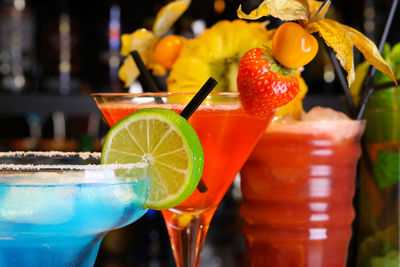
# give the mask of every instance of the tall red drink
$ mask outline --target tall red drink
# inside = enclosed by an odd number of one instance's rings
[[[240,211],[244,222],[243,228],[250,266],[310,266],[314,267],[325,266],[345,266],[348,246],[351,235],[351,223],[355,214],[352,204],[355,188],[355,178],[357,162],[361,152],[359,142],[364,126],[362,121],[343,120],[340,116],[340,120],[330,121],[299,121],[273,122],[256,147],[242,170],[242,181],[243,203]]]

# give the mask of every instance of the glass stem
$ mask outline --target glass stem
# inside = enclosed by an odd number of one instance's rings
[[[211,220],[216,209],[215,207],[204,212],[195,214],[189,213],[177,213],[170,211],[163,211],[164,220],[165,220],[170,238],[176,264],[177,267],[198,267],[200,262],[202,248],[204,244]]]

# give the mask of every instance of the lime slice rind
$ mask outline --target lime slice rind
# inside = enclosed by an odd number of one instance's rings
[[[133,163],[142,161],[148,163],[147,175],[150,179],[148,197],[144,207],[158,210],[169,209],[183,202],[194,192],[201,177],[204,161],[204,155],[202,147],[198,137],[192,126],[182,117],[176,113],[170,110],[159,108],[146,108],[137,111],[122,119],[112,127],[105,139],[102,152],[102,163]]]

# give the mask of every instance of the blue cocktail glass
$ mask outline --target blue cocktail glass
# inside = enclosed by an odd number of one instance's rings
[[[146,164],[99,165],[100,153],[29,152],[0,152],[0,266],[93,266],[102,239],[110,230],[122,227],[135,221],[147,212],[144,206],[148,190],[148,180],[146,176]]]

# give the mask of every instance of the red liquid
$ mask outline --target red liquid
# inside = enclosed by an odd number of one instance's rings
[[[354,210],[352,204],[355,188],[355,178],[357,162],[360,155],[359,138],[363,128],[355,121],[354,133],[341,140],[334,140],[328,132],[335,133],[340,125],[335,126],[321,132],[311,131],[300,133],[273,131],[265,133],[249,158],[241,172],[242,178],[242,191],[244,197],[241,212],[244,222],[243,230],[246,240],[247,250],[250,266],[287,266],[294,267],[307,266],[312,267],[345,266],[349,241],[351,234],[351,223],[354,218]],[[271,131],[275,127],[271,125]]]
[[[275,112],[271,112],[268,118],[260,118],[249,116],[237,102],[235,104],[212,106],[212,108],[202,106],[192,115],[189,121],[196,131],[203,147],[205,160],[202,179],[208,188],[207,193],[201,193],[197,190],[183,203],[171,210],[162,212],[169,232],[177,266],[184,266],[188,257],[192,257],[191,249],[201,250],[211,219],[218,205],[257,142],[272,118]],[[111,126],[125,116],[144,106],[124,103],[122,108],[119,104],[98,106],[104,117]],[[169,108],[179,113],[183,109],[184,105],[169,106],[161,103],[160,107]],[[199,257],[190,260],[195,267],[199,262]],[[197,257],[200,253],[195,253]]]
[[[179,210],[194,212],[216,207],[229,187],[253,148],[267,124],[275,113],[271,112],[269,119],[261,119],[247,115],[239,105],[229,105],[224,109],[222,104],[221,107],[207,108],[202,107],[193,114],[189,121],[196,131],[198,135],[204,150],[205,163],[202,178],[209,190],[205,193],[201,193],[196,190],[189,199],[179,206]],[[123,103],[123,109],[117,104],[100,105],[101,112],[109,125],[112,126],[121,119],[144,106]],[[183,109],[184,105],[174,105],[174,111],[179,112]],[[159,106],[168,108],[167,104]]]

